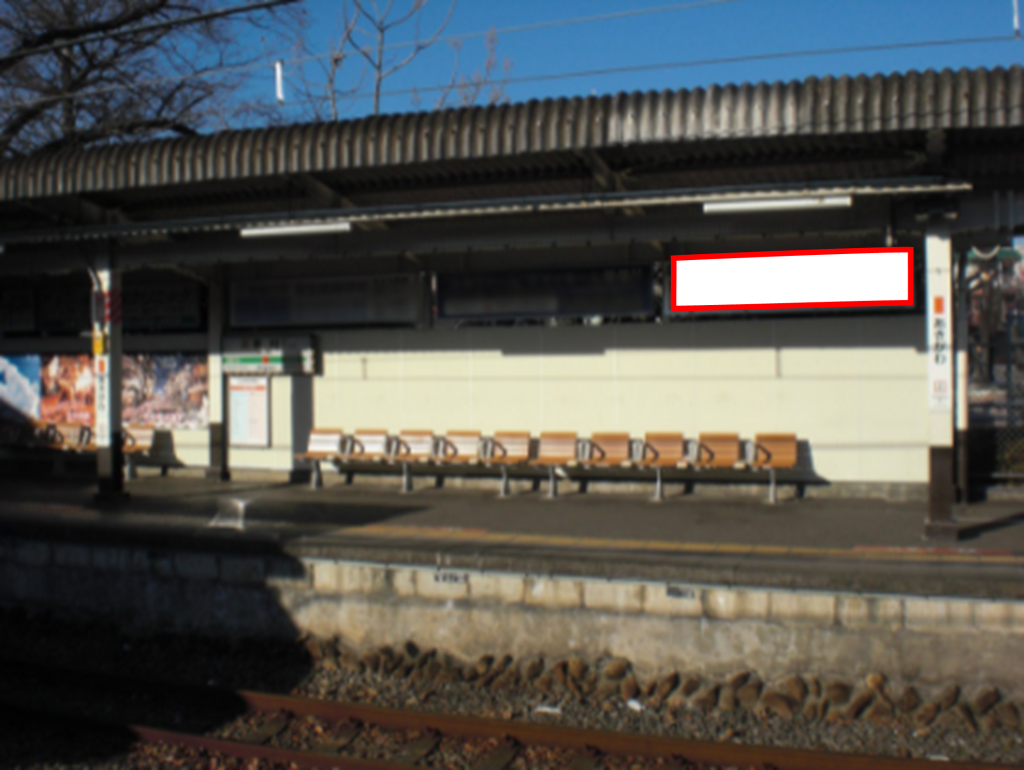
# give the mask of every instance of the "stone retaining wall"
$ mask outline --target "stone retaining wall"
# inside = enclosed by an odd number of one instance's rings
[[[1024,636],[1024,602],[697,585],[398,566],[271,554],[248,554],[0,539],[0,602],[80,616],[114,616],[137,631],[170,630],[218,634],[287,636],[303,632],[325,637],[339,636],[357,650],[408,640],[472,659],[486,653],[509,653],[518,658],[535,655],[619,656],[630,659],[640,675],[678,668],[715,675],[750,667],[766,678],[796,673],[859,677],[881,669],[896,681],[930,686],[948,681],[991,684],[1024,693],[1024,668],[1018,664]]]

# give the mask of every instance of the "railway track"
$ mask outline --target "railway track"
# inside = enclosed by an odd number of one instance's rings
[[[503,770],[510,767],[556,766],[576,770],[597,770],[607,768],[756,768],[780,770],[913,770],[922,769],[977,770],[1007,766],[1003,765],[906,759],[685,740],[648,735],[579,729],[528,722],[411,711],[240,690],[141,681],[73,670],[0,663],[0,674],[37,682],[34,702],[2,696],[2,706],[24,718],[70,722],[89,730],[113,730],[138,742],[174,746],[245,760],[260,760],[274,767],[361,770],[406,770],[413,766]],[[154,697],[165,705],[173,699],[177,710],[203,709],[220,715],[221,724],[187,730],[138,723],[130,718],[83,714],[73,695],[60,695],[62,687],[95,694],[96,700],[119,698],[122,711]]]

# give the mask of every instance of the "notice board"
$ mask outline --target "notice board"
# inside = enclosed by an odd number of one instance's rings
[[[270,447],[270,437],[269,378],[264,376],[234,376],[229,379],[229,429],[230,445],[240,447]]]

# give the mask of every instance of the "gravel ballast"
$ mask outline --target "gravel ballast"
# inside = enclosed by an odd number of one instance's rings
[[[738,671],[723,677],[707,677],[685,671],[666,671],[655,677],[640,678],[626,659],[584,660],[578,657],[513,659],[498,650],[475,661],[458,660],[440,650],[423,650],[410,642],[359,653],[340,640],[242,641],[176,636],[130,637],[106,622],[75,623],[0,609],[0,657],[149,678],[259,690],[397,708],[530,721],[594,729],[638,732],[688,739],[895,756],[1024,764],[1024,734],[1021,730],[1021,703],[1011,695],[983,685],[955,683],[932,689],[909,687],[890,681],[882,671],[860,680],[806,675],[765,682],[753,671]],[[52,729],[33,743],[31,731],[20,731],[16,743],[4,743],[13,768],[243,767],[232,760],[182,758],[166,746],[159,762],[155,746],[135,750],[117,741],[91,752],[60,750]],[[445,739],[425,761],[428,767],[467,767],[489,747]],[[284,734],[273,739],[293,746],[330,728],[313,722],[291,725],[292,741]],[[231,718],[213,732],[224,737],[245,733],[244,718]],[[540,767],[549,763],[538,755],[535,765],[521,756],[512,767]],[[377,736],[386,744],[378,753],[388,754],[398,736]],[[636,763],[606,760],[602,767],[630,767]]]

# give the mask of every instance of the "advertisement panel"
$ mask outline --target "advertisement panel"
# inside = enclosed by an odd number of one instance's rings
[[[914,307],[914,268],[913,249],[902,246],[833,250],[718,253],[672,256],[671,265],[670,310],[675,312]]]
[[[36,355],[19,355],[17,356],[0,356],[0,421],[18,421],[26,419],[40,419],[40,357]]]
[[[85,355],[47,355],[42,357],[40,370],[41,388],[39,419],[44,422],[92,425],[94,418],[95,380],[92,357]]]
[[[137,354],[123,356],[122,419],[125,424],[146,424],[169,429],[201,429],[209,426],[208,363],[207,356],[200,354]]]

